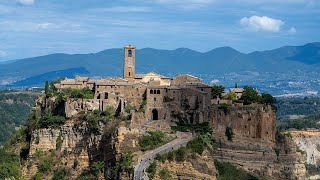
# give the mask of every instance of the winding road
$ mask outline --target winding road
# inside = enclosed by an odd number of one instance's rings
[[[134,172],[134,180],[148,180],[147,174],[145,172],[146,168],[152,163],[157,154],[161,154],[160,155],[180,148],[181,147],[186,145],[189,141],[193,139],[193,135],[192,137],[191,133],[184,133],[179,135],[178,134],[178,138],[158,148],[147,152],[143,155],[138,158],[138,163],[135,167]]]

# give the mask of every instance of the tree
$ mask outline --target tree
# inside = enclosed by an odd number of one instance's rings
[[[224,99],[235,100],[236,100],[236,96],[237,97],[235,93],[234,92],[230,92],[224,96],[223,97]]]
[[[258,102],[259,99],[258,92],[253,89],[252,87],[246,86],[244,87],[244,91],[241,98],[239,99],[243,100],[245,105],[252,104],[250,103]]]
[[[211,91],[211,95],[213,99],[219,97],[221,97],[222,93],[224,93],[225,87],[221,85],[214,85],[213,87],[212,85]]]
[[[270,94],[262,94],[261,97],[261,103],[263,103],[269,105],[274,105],[272,104],[276,103],[276,98],[275,98]]]
[[[49,92],[49,84],[48,80],[46,80],[45,85],[45,95],[48,96]]]

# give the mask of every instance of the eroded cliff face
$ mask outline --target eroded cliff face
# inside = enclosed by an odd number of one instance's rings
[[[319,166],[320,164],[320,132],[319,130],[295,131],[291,130],[293,131],[288,131],[288,132],[291,136],[294,142],[296,143],[300,150],[305,152],[307,157],[307,163],[310,164]]]
[[[208,157],[212,155],[205,153],[201,156],[195,154],[191,160],[191,158],[187,160],[182,162],[170,161],[163,162],[159,162],[156,174],[154,178],[155,180],[159,180],[161,179],[159,173],[160,169],[167,169],[170,173],[172,178],[177,179],[199,179],[216,180],[218,172],[217,171],[213,160]]]
[[[252,106],[220,108],[213,108],[210,115],[211,119],[210,123],[213,129],[214,136],[218,144],[218,151],[214,157],[220,161],[230,162],[250,172],[251,172],[259,177],[263,177],[271,179],[306,179],[305,156],[297,150],[295,143],[289,138],[277,134],[276,129],[276,115],[270,106],[258,105],[252,105]],[[227,128],[232,131],[232,137],[231,139],[227,137]]]
[[[117,153],[114,143],[117,139],[117,134],[113,133],[109,134],[104,134],[100,132],[95,132],[93,133],[88,130],[85,124],[81,125],[77,124],[74,119],[73,119],[66,122],[66,124],[56,129],[51,128],[45,129],[37,129],[32,133],[33,137],[30,146],[30,151],[27,163],[23,170],[23,175],[29,179],[35,175],[38,170],[38,164],[39,154],[41,153],[45,154],[54,153],[54,158],[56,161],[51,163],[55,166],[63,166],[70,169],[71,177],[76,178],[82,173],[90,171],[90,167],[89,166],[95,162],[101,161],[110,166],[115,162],[116,158],[115,154]],[[100,128],[104,128],[102,124]]]

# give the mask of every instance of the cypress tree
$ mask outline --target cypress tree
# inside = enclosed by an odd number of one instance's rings
[[[45,95],[48,96],[49,92],[49,84],[48,80],[46,80],[45,87]]]

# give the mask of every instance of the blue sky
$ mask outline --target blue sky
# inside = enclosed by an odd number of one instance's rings
[[[127,44],[133,44],[140,48],[149,47],[163,49],[175,49],[181,47],[185,47],[203,52],[222,46],[230,46],[242,52],[251,52],[257,50],[267,50],[286,45],[302,45],[306,43],[320,41],[320,0],[182,0],[60,0],[0,0],[0,61],[37,56],[60,52],[67,53],[91,53],[110,48],[120,48]]]

